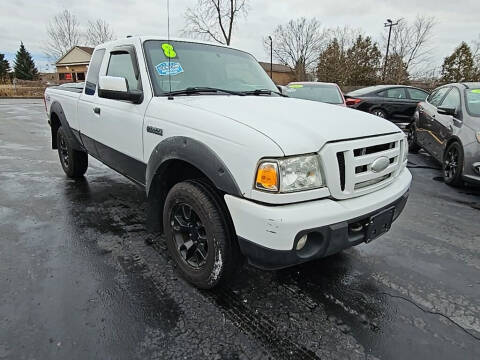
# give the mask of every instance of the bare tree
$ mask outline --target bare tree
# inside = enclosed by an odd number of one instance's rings
[[[417,16],[414,22],[410,24],[404,19],[398,20],[398,25],[393,27],[390,45],[391,54],[400,57],[403,61],[405,65],[405,71],[409,72],[410,74],[423,71],[422,67],[425,67],[430,61],[430,55],[432,48],[430,44],[432,39],[433,31],[436,22],[434,17],[421,16]],[[387,42],[385,33],[383,37],[385,48]]]
[[[79,23],[76,16],[71,13],[67,10],[64,10],[59,13],[51,20],[47,26],[47,31],[48,39],[44,52],[52,59],[57,60],[70,50],[73,47],[79,44],[81,40],[81,33],[79,27]]]
[[[478,69],[480,69],[480,33],[477,39],[473,41],[473,53],[475,62]]]
[[[352,28],[347,25],[343,27],[339,27],[331,29],[329,33],[330,37],[330,41],[336,39],[339,45],[340,49],[344,52],[346,52],[348,48],[352,47],[356,41],[359,36],[365,37],[363,31],[358,28]]]
[[[90,45],[95,46],[105,42],[113,40],[114,36],[113,30],[112,30],[110,25],[106,21],[102,19],[98,19],[93,22],[88,20],[88,28],[86,34],[87,43]]]
[[[287,24],[277,26],[273,34],[273,52],[275,57],[282,63],[290,67],[294,71],[298,81],[305,80],[308,74],[314,71],[319,54],[328,42],[329,36],[329,31],[323,29],[319,20],[315,18],[308,19],[304,18],[300,18],[295,20],[290,20]],[[270,46],[269,42],[265,41],[265,48]]]
[[[206,39],[211,39],[219,43],[229,45],[231,45],[233,29],[239,15],[246,15],[248,11],[248,0],[197,0],[197,5],[193,8],[188,8],[185,14],[186,26],[183,34],[195,36]]]

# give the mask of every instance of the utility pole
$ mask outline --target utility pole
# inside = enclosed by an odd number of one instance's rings
[[[270,49],[271,47],[270,56],[270,76],[273,81],[273,40],[271,36],[268,36],[268,37],[270,41]]]
[[[388,59],[389,50],[391,35],[392,27],[398,25],[398,21],[395,23],[393,23],[391,19],[387,19],[387,21],[388,22],[384,23],[384,27],[388,27],[389,29],[389,33],[387,42],[387,46],[385,59],[384,64],[383,75],[382,77],[384,81],[385,79],[386,72]]]

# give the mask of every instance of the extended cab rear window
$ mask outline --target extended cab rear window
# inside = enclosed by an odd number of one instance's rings
[[[100,69],[105,52],[105,49],[97,49],[94,53],[90,62],[88,72],[87,78],[85,86],[85,95],[94,95],[96,91],[96,87],[98,82],[99,74]]]

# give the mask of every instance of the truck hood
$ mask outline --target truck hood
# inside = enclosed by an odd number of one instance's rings
[[[206,95],[203,96],[176,97],[175,101],[188,106],[211,112],[241,123],[262,133],[276,143],[282,150],[286,156],[318,151],[327,142],[402,131],[398,127],[389,121],[364,112],[334,105],[311,101],[289,98],[269,96],[228,96]]]

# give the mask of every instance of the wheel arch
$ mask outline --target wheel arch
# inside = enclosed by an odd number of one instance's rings
[[[236,196],[243,196],[233,176],[227,167],[217,154],[208,146],[192,138],[178,136],[167,139],[159,143],[153,151],[148,162],[146,174],[147,212],[147,226],[152,231],[164,231],[162,222],[164,201],[169,191],[176,183],[187,180],[201,180],[207,183],[211,188],[216,190],[220,200],[224,204],[223,194],[227,193]]]
[[[442,160],[443,162],[443,158],[445,155],[446,151],[451,144],[455,142],[458,142],[460,146],[462,152],[463,154],[463,144],[461,140],[458,136],[454,135],[453,135],[445,142],[445,146],[443,147]]]
[[[58,129],[62,126],[65,130],[71,144],[74,149],[80,151],[85,151],[83,146],[78,139],[74,134],[66,118],[65,114],[61,105],[58,101],[54,101],[50,108],[50,120],[52,143],[52,149],[58,149],[57,139],[57,135]]]

